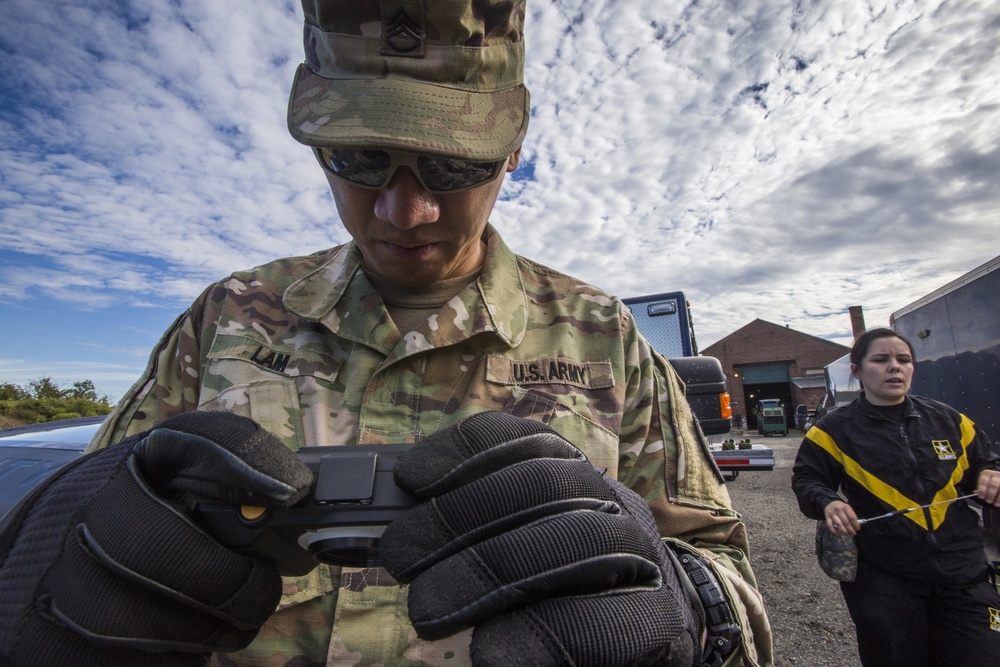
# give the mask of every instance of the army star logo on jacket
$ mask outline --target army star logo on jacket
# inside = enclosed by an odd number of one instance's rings
[[[957,457],[948,440],[932,440],[931,443],[937,455],[940,460],[955,460]]]

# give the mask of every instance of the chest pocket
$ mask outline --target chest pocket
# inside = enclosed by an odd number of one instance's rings
[[[331,407],[339,404],[342,393],[337,386],[337,377],[344,360],[314,346],[288,344],[280,346],[270,345],[246,336],[223,334],[216,337],[208,354],[201,380],[201,401],[198,409],[230,412],[251,418],[294,450],[314,442],[316,433],[330,432]]]
[[[517,416],[542,422],[548,425],[568,441],[582,451],[594,466],[601,470],[606,470],[609,475],[617,478],[619,453],[619,441],[617,435],[606,429],[563,404],[556,396],[537,388],[526,388],[514,385],[503,411]]]

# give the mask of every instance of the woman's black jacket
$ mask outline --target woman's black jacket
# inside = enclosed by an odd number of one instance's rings
[[[792,485],[802,512],[809,518],[823,519],[825,506],[841,493],[860,518],[869,518],[900,509],[956,498],[975,491],[978,476],[984,468],[1000,469],[1000,457],[990,451],[989,438],[966,417],[943,403],[918,396],[906,396],[901,426],[883,415],[862,396],[850,404],[826,415],[804,436],[793,469]],[[982,579],[986,567],[978,510],[963,500],[864,524],[856,537],[860,559],[879,568],[932,584],[965,585]]]

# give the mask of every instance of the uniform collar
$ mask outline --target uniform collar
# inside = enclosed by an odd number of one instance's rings
[[[493,227],[488,225],[484,233],[488,251],[480,277],[457,296],[458,302],[445,307],[452,315],[445,326],[437,326],[404,341],[390,319],[381,298],[371,285],[361,267],[361,255],[353,241],[334,249],[330,257],[313,272],[292,284],[284,293],[283,300],[286,309],[304,319],[321,323],[338,336],[366,345],[389,355],[395,353],[403,355],[455,343],[482,332],[492,332],[510,347],[516,347],[522,340],[526,329],[527,297],[516,257]]]
[[[872,404],[869,402],[862,391],[858,397],[858,404],[863,413],[869,416],[885,419],[884,415]],[[920,413],[915,402],[908,394],[904,398],[904,403],[903,418],[915,417],[919,417]]]

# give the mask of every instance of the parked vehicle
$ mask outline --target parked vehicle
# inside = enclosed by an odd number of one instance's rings
[[[852,402],[859,395],[860,387],[857,381],[851,373],[849,355],[844,355],[824,367],[824,373],[826,384],[826,391],[811,416],[807,417],[803,430],[806,432],[826,414]]]
[[[79,457],[105,417],[99,416],[64,420],[0,430],[0,518],[34,487],[47,477],[63,466]]]
[[[705,435],[719,435],[728,433],[731,429],[731,415],[730,398],[726,388],[726,379],[720,362],[714,357],[699,355],[688,303],[681,291],[622,299],[629,308],[639,330],[654,349],[668,360],[685,383],[686,395]]]
[[[815,414],[815,410],[810,410],[807,405],[803,404],[796,405],[795,414],[795,427],[799,430],[804,431],[807,420]]]
[[[629,307],[640,331],[654,349],[669,361],[685,384],[687,399],[705,435],[724,435],[730,433],[732,412],[724,373],[718,358],[698,354],[697,346],[689,303],[681,291],[622,299],[624,303]],[[753,444],[744,449],[725,450],[720,445],[712,446],[711,453],[726,480],[735,480],[740,471],[773,470],[775,454],[771,448],[758,444]]]
[[[789,433],[783,404],[777,399],[762,399],[759,403],[757,419],[758,429],[758,434],[766,436],[772,433],[782,435],[786,435]]]

